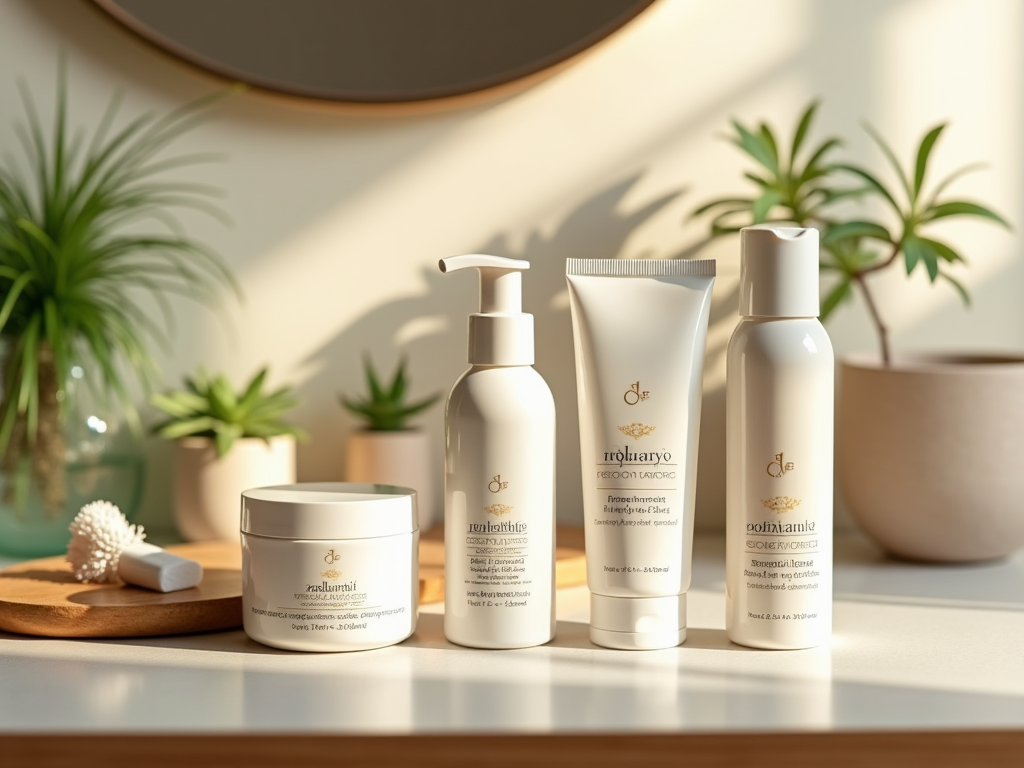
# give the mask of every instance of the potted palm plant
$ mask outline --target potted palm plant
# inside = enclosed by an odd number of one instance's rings
[[[419,528],[426,531],[433,525],[436,515],[434,495],[436,486],[434,466],[429,436],[426,432],[409,426],[407,420],[431,407],[440,397],[438,393],[413,402],[406,402],[408,383],[406,375],[406,360],[401,360],[390,382],[382,385],[368,355],[363,362],[368,392],[361,398],[340,397],[340,401],[347,410],[365,420],[365,428],[351,433],[346,445],[345,478],[351,482],[392,484],[416,489],[418,497]]]
[[[968,304],[968,291],[951,271],[966,262],[958,250],[933,234],[937,223],[966,216],[1009,227],[1005,219],[985,205],[948,196],[949,186],[976,165],[958,169],[934,185],[928,185],[930,160],[946,125],[935,125],[922,137],[908,171],[874,128],[866,128],[891,167],[899,192],[859,165],[828,159],[841,142],[833,137],[804,150],[817,105],[812,103],[801,116],[788,149],[781,147],[773,130],[763,122],[754,128],[734,120],[731,140],[756,163],[757,169],[744,175],[757,187],[754,196],[714,200],[698,208],[695,215],[711,215],[711,236],[723,235],[750,224],[775,221],[819,228],[821,235],[821,271],[832,278],[822,303],[822,320],[859,292],[879,340],[879,354],[850,356],[841,361],[837,422],[837,466],[839,481],[851,511],[863,529],[891,553],[910,558],[939,561],[970,561],[1002,557],[1024,544],[1024,516],[1019,513],[1019,500],[1024,494],[1024,475],[1016,465],[1024,449],[1024,356],[991,354],[897,355],[892,352],[888,328],[871,286],[874,273],[902,267],[908,275],[924,269],[930,282],[946,281]],[[878,201],[884,216],[844,215],[850,206],[839,204],[852,197]]]
[[[117,453],[114,432],[120,418],[138,432],[139,420],[132,401],[132,386],[150,387],[158,372],[150,346],[166,341],[165,329],[172,319],[167,294],[182,294],[210,302],[222,286],[236,287],[220,257],[186,234],[175,212],[194,208],[223,219],[223,214],[210,200],[217,190],[169,177],[168,172],[214,159],[204,154],[167,154],[168,146],[198,123],[216,97],[200,99],[163,116],[142,115],[124,123],[117,119],[122,97],[115,96],[92,134],[69,124],[65,67],[61,65],[52,128],[47,134],[27,85],[19,83],[26,116],[18,131],[25,154],[21,165],[11,161],[0,168],[0,385],[0,550],[17,555],[53,554],[67,548],[69,520],[84,502],[103,496],[131,515],[141,492],[143,462],[137,452]],[[144,302],[148,298],[163,312],[154,318]]]
[[[308,438],[304,431],[282,421],[283,415],[298,403],[286,386],[269,393],[262,391],[268,372],[265,367],[237,394],[224,375],[208,376],[202,370],[194,377],[185,377],[185,390],[153,396],[151,403],[170,417],[154,428],[155,435],[175,441],[174,513],[179,532],[188,540],[235,539],[239,532],[240,498],[242,491],[255,487],[295,483],[295,441]]]

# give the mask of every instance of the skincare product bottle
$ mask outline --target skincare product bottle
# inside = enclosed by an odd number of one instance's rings
[[[761,225],[741,230],[740,322],[730,340],[727,355],[727,560],[726,564],[727,634],[734,643],[766,649],[803,649],[827,642],[831,634],[833,457],[833,351],[827,334],[819,321],[818,238],[817,230]]]
[[[479,648],[517,648],[544,644],[554,637],[555,403],[548,386],[532,366],[534,360],[533,315],[521,313],[521,271],[529,268],[528,262],[486,255],[463,255],[439,261],[442,273],[476,267],[480,278],[480,312],[469,315],[469,369],[456,382],[448,398],[445,419],[446,457],[445,492],[445,635],[452,643]]]
[[[638,650],[669,648],[683,643],[686,636],[686,593],[690,584],[692,541],[704,357],[716,263],[712,260],[568,259],[566,270],[573,326],[579,415],[587,576],[590,593],[590,639],[595,644],[613,649]]]

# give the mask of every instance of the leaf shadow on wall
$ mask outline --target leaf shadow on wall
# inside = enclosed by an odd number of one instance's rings
[[[535,315],[536,367],[552,389],[557,411],[557,503],[559,523],[582,524],[579,445],[572,332],[564,274],[566,258],[644,257],[623,252],[632,234],[685,192],[681,190],[662,195],[633,210],[626,210],[623,202],[640,179],[639,172],[617,182],[586,199],[548,235],[536,227],[518,247],[507,234],[498,234],[475,251],[530,261],[531,267],[524,275],[524,311]],[[478,283],[475,273],[444,275],[433,265],[423,268],[424,293],[388,302],[363,315],[304,361],[317,372],[297,389],[303,403],[324,402],[326,393],[363,393],[362,357],[369,352],[377,369],[388,376],[402,355],[409,359],[410,397],[418,398],[433,392],[447,393],[466,368],[466,315],[478,310]],[[339,407],[330,419],[308,406],[296,414],[313,435],[311,444],[299,447],[299,480],[341,479],[345,433],[362,426]],[[704,393],[697,508],[724,509],[724,391],[720,388]],[[443,406],[439,404],[414,421],[433,436],[437,484],[435,508],[440,510],[443,472]],[[735,315],[736,293],[714,299],[710,323],[722,322]],[[708,368],[721,364],[725,344],[708,345]],[[692,258],[700,245],[672,255],[676,258]]]

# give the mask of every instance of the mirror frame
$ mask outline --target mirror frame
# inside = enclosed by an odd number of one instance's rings
[[[90,4],[108,18],[160,52],[218,78],[232,82],[239,82],[263,94],[282,99],[339,108],[347,112],[374,114],[429,112],[456,108],[498,99],[523,91],[565,69],[610,39],[659,0],[638,0],[632,13],[581,39],[572,46],[558,52],[555,61],[549,59],[526,72],[478,89],[471,89],[438,97],[405,101],[361,101],[330,98],[313,92],[304,92],[300,87],[284,88],[271,84],[190,50],[176,41],[150,28],[119,6],[115,0],[90,0]]]

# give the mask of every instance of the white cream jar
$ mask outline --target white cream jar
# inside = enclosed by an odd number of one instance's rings
[[[319,652],[367,650],[395,644],[410,636],[415,629],[418,609],[418,532],[415,491],[397,486],[341,483],[305,483],[252,489],[242,492],[241,527],[244,630],[253,640],[282,649]]]

